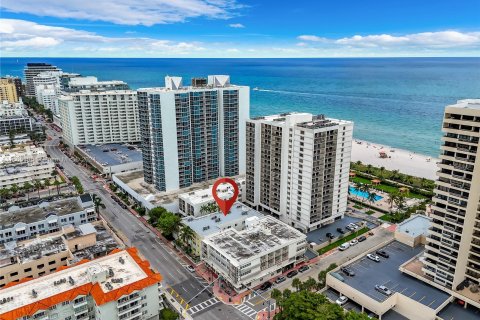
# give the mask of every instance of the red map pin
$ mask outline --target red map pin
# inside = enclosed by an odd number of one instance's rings
[[[214,184],[212,188],[212,194],[216,202],[220,209],[224,214],[226,216],[237,199],[239,192],[238,186],[236,182],[232,179],[228,178],[219,178]],[[234,192],[233,196],[228,199],[221,199],[217,194],[217,189],[220,184],[224,184],[225,183],[232,185]]]

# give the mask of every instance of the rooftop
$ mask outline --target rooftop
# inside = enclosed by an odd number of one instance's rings
[[[105,254],[119,247],[119,245],[109,232],[105,228],[104,226],[98,224],[94,226],[94,232],[96,232],[96,241],[95,245],[84,248],[73,253],[73,257],[71,261],[72,264],[76,263],[84,259],[92,259],[97,256]],[[82,226],[93,225],[89,224],[84,224]],[[86,232],[82,234],[87,234]]]
[[[96,162],[103,166],[114,166],[127,163],[136,162],[142,162],[142,152],[136,147],[124,144],[106,144],[104,145],[84,145],[79,147],[84,153]]]
[[[188,200],[189,203],[195,204],[199,204],[204,203],[207,201],[212,201],[213,197],[212,192],[213,185],[211,185],[207,188],[197,190],[180,194],[179,193],[179,198],[183,198],[184,200]],[[233,187],[229,184],[220,185],[217,189],[217,194],[219,198],[224,199],[228,199],[232,196],[234,192]],[[245,184],[245,178],[235,179],[238,185]],[[239,192],[241,189],[239,186]]]
[[[202,85],[197,86],[184,86],[182,82],[183,81],[182,77],[168,76],[165,77],[165,87],[140,88],[136,91],[151,92],[149,93],[162,92],[177,92],[200,91],[210,91],[214,89],[220,88],[231,87],[241,87],[243,86],[232,85],[230,82],[230,76],[226,75],[209,75],[207,79],[195,78],[191,80],[195,80]],[[205,82],[200,80],[206,80]]]
[[[0,249],[0,267],[12,264],[13,263],[23,264],[33,260],[39,259],[44,256],[47,256],[68,250],[61,237],[62,236],[54,236],[46,238],[38,238],[31,241],[18,244],[14,241],[6,243],[2,249]]]
[[[84,209],[82,206],[78,197],[74,197],[51,202],[43,202],[38,205],[25,208],[21,208],[17,206],[10,207],[8,211],[0,213],[0,229],[10,227],[18,223],[22,222],[27,224],[42,220],[48,216],[54,214],[58,216],[66,215],[82,211]]]
[[[383,285],[395,292],[399,293],[424,305],[433,309],[437,309],[441,305],[450,298],[450,295],[404,273],[399,270],[400,265],[413,258],[423,250],[422,245],[414,248],[397,241],[393,241],[381,249],[387,252],[391,256],[387,258],[380,257],[380,263],[374,262],[365,256],[347,266],[355,272],[355,277],[344,277],[344,283],[377,301],[381,302],[385,301],[387,297],[375,290],[375,285]]]
[[[449,320],[476,320],[480,319],[480,310],[475,308],[471,306],[464,307],[455,303],[450,303],[443,309],[438,313],[438,317],[442,319]]]
[[[447,106],[449,107],[461,108],[480,109],[480,99],[465,99],[461,100],[458,100],[456,104],[452,105]]]
[[[153,206],[172,203],[178,200],[179,194],[188,193],[201,189],[206,189],[210,186],[213,185],[216,179],[211,180],[194,184],[186,188],[166,192],[157,190],[154,186],[145,182],[144,177],[143,170],[139,170],[135,171],[132,171],[116,174],[114,176],[129,187],[136,193],[143,198]],[[235,180],[236,180],[243,176],[230,177]]]
[[[204,237],[217,232],[221,230],[223,226],[224,226],[233,222],[240,219],[244,220],[251,217],[264,217],[261,213],[244,205],[237,201],[232,207],[229,214],[225,216],[223,213],[219,212],[202,216],[197,218],[191,217],[187,217],[182,219],[182,223],[188,226],[193,230],[199,235]]]
[[[408,219],[398,224],[396,231],[408,234],[412,237],[416,237],[420,235],[427,235],[427,231],[431,223],[431,219],[426,216],[417,214],[412,216]]]
[[[223,255],[229,258],[231,262],[236,261],[238,266],[241,261],[262,253],[266,253],[277,249],[287,243],[305,239],[305,235],[297,230],[278,220],[270,216],[265,216],[260,218],[253,217],[246,221],[246,228],[240,231],[230,228],[226,230],[210,236],[203,240],[217,250]]]
[[[34,312],[30,306],[36,303],[38,309],[67,300],[76,295],[65,293],[80,290],[82,295],[89,291],[98,305],[117,299],[122,295],[130,293],[138,288],[130,285],[144,279],[148,281],[143,287],[149,286],[161,280],[160,276],[151,272],[145,263],[139,264],[140,260],[136,254],[136,250],[132,248],[127,250],[115,252],[107,256],[73,266],[39,278],[8,286],[0,290],[0,301],[4,299],[12,299],[8,303],[0,304],[0,315],[22,307],[29,307],[15,313],[15,316],[26,315],[22,312],[30,313]],[[121,288],[125,288],[126,292],[116,291]],[[115,292],[119,294],[106,295]]]

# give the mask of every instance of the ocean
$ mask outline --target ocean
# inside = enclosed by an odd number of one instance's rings
[[[209,74],[229,74],[233,84],[247,85],[259,89],[251,92],[251,116],[263,115],[294,111],[318,114],[322,113],[329,117],[355,121],[354,134],[355,138],[403,149],[435,157],[439,154],[442,115],[445,106],[466,98],[480,98],[480,58],[421,58],[317,59],[156,59],[70,58],[0,58],[0,75],[23,76],[23,68],[27,62],[45,62],[54,64],[65,71],[96,76],[101,80],[124,80],[134,89],[144,87],[163,86],[165,75],[182,76],[186,85],[192,77],[205,76]]]

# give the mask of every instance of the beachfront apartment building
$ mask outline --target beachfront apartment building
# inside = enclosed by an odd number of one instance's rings
[[[163,308],[161,304],[161,275],[151,269],[148,262],[139,257],[136,247],[123,250],[116,249],[109,255],[93,260],[62,268],[58,271],[36,279],[24,279],[19,282],[14,282],[0,290],[0,318],[5,320],[24,319],[88,319],[111,320],[117,319],[124,320],[159,319],[159,311]]]
[[[0,78],[0,103],[3,103],[3,101],[8,101],[6,102],[13,103],[18,102],[19,98],[20,98],[18,95],[15,81],[13,79],[15,78]]]
[[[119,80],[98,81],[98,78],[93,76],[85,76],[83,77],[78,75],[74,76],[70,75],[68,79],[66,78],[68,75],[62,76],[61,83],[62,91],[67,92],[79,92],[83,90],[96,91],[126,90],[130,89],[127,83],[123,81]]]
[[[423,271],[429,279],[453,291],[460,290],[467,286],[466,280],[472,284],[480,284],[480,117],[480,99],[459,100],[455,105],[446,106],[442,128],[443,133],[439,167],[432,207],[432,225],[430,229],[425,250]]]
[[[121,143],[140,142],[140,131],[139,117],[137,103],[137,92],[130,90],[96,91],[84,90],[77,92],[72,92],[61,95],[58,99],[58,106],[63,132],[63,141],[72,148],[77,145],[94,144]],[[70,83],[74,80],[79,78],[73,78]]]
[[[28,63],[24,70],[25,86],[25,95],[28,97],[35,97],[35,90],[34,77],[43,72],[54,71],[62,71],[57,67],[47,63]]]
[[[326,118],[322,115],[314,115],[307,113],[287,113],[255,118],[247,121],[246,160],[246,203],[258,209],[269,213],[288,224],[305,232],[311,231],[342,217],[346,209],[347,203],[349,174],[353,126],[353,122]]]
[[[165,87],[138,89],[138,101],[140,117],[140,128],[142,144],[144,176],[145,182],[153,185],[158,191],[168,191],[181,189],[197,183],[214,179],[220,176],[236,176],[245,172],[245,123],[249,116],[249,87],[230,84],[230,76],[215,75],[204,78],[193,79],[191,86],[183,86],[181,77],[165,77]]]
[[[52,173],[55,169],[55,164],[48,156],[43,148],[28,145],[24,146],[20,146],[12,149],[11,147],[0,147],[0,189],[4,188],[8,188],[14,184],[21,186],[26,182],[32,183],[32,181],[39,180],[50,179]]]
[[[253,288],[303,261],[305,251],[307,246],[306,235],[282,222],[270,216],[254,216],[246,219],[243,228],[228,228],[205,237],[202,242],[201,256],[205,263],[233,287],[237,291],[242,291]]]
[[[44,201],[37,205],[29,207],[21,208],[17,206],[12,206],[6,211],[0,213],[0,244],[6,243],[12,241],[21,241],[30,239],[40,235],[57,232],[64,226],[69,225],[75,226],[89,222],[93,222],[97,220],[92,198],[88,193],[83,195],[50,202]]]

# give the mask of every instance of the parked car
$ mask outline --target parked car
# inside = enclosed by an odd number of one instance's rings
[[[377,250],[376,253],[378,255],[385,258],[389,258],[389,254],[384,250]]]
[[[338,232],[342,234],[343,234],[346,232],[341,228],[340,227],[336,229],[337,231]]]
[[[195,273],[195,268],[193,266],[189,265],[186,267],[187,270],[193,273],[194,271]]]
[[[297,275],[298,273],[298,271],[294,270],[293,270],[291,271],[287,274],[288,279],[289,278],[291,278]]]
[[[335,238],[335,236],[331,233],[327,233],[326,236],[327,237],[331,239]]]
[[[355,272],[351,269],[347,267],[342,267],[341,270],[343,273],[349,276],[355,276]]]
[[[379,256],[378,256],[374,254],[367,254],[367,258],[371,260],[376,262],[380,262]]]
[[[286,278],[285,276],[281,276],[279,277],[275,280],[276,281],[274,282],[278,284],[283,282],[287,279]]]
[[[260,286],[259,290],[265,291],[272,287],[272,283],[268,281],[264,283]]]
[[[353,246],[357,244],[358,242],[358,240],[354,239],[350,241],[350,246]]]
[[[336,301],[336,304],[341,306],[348,302],[348,298],[344,296],[340,296]]]
[[[300,272],[303,272],[308,270],[309,268],[309,266],[305,265],[301,267],[297,270]]]
[[[383,294],[388,296],[392,295],[392,291],[387,288],[386,286],[380,285],[375,285],[375,289]]]
[[[366,240],[366,237],[362,235],[363,236],[361,236],[357,238],[359,242],[362,242]]]
[[[339,250],[342,251],[343,251],[349,248],[350,246],[351,245],[347,242],[348,243],[342,243],[344,244],[340,245]]]
[[[351,226],[354,230],[355,228],[355,230],[359,228],[359,226],[358,225],[354,223],[350,223],[349,226]]]

